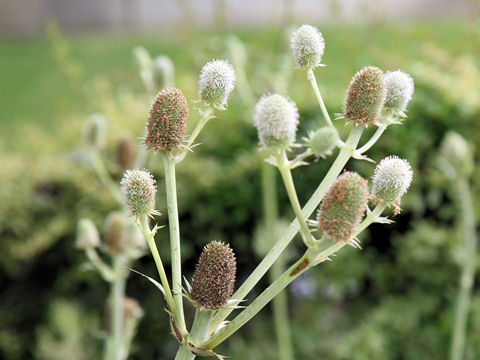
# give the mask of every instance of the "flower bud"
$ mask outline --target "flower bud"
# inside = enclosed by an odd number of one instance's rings
[[[317,215],[318,231],[322,231],[327,239],[335,241],[343,241],[349,243],[352,241],[364,214],[368,200],[368,181],[355,172],[345,172],[337,178],[326,194]]]
[[[84,249],[98,247],[100,244],[100,239],[98,231],[95,225],[91,220],[87,218],[82,218],[84,219],[79,220],[77,224],[76,240],[75,243],[76,247],[80,249]]]
[[[175,70],[174,65],[170,58],[164,55],[160,55],[155,58],[153,64],[153,75],[155,83],[158,89],[162,89],[166,87],[174,87],[174,74]]]
[[[402,196],[406,193],[411,183],[413,173],[410,164],[406,160],[398,158],[397,156],[390,156],[385,158],[376,166],[374,174],[372,178],[372,185],[371,198],[375,201],[387,202],[389,203],[398,202]]]
[[[381,111],[383,107],[386,95],[386,90],[382,71],[376,67],[370,66],[362,69],[354,75],[349,85],[344,106],[344,112],[343,117],[358,124],[378,124]]]
[[[104,148],[106,144],[106,135],[107,123],[105,117],[100,114],[96,113],[89,116],[84,127],[83,132],[83,137],[84,143],[88,146],[94,147],[98,149]]]
[[[204,65],[201,71],[199,79],[199,96],[205,103],[220,109],[224,109],[227,103],[228,98],[235,86],[236,77],[235,72],[231,64],[230,64],[225,60],[213,60]]]
[[[121,190],[124,196],[126,206],[128,215],[136,217],[149,216],[159,213],[154,209],[155,205],[155,194],[156,192],[155,181],[152,175],[147,170],[141,170],[136,169],[132,170],[126,170],[121,181]]]
[[[118,164],[122,169],[126,169],[134,167],[136,158],[136,147],[134,142],[130,136],[123,136],[117,144],[116,149],[116,159]]]
[[[295,142],[297,127],[299,122],[298,117],[298,111],[294,102],[283,96],[278,94],[264,95],[256,105],[253,118],[255,127],[257,128],[260,144],[265,147],[270,148],[275,148],[286,149]]]
[[[105,221],[104,229],[105,233],[105,248],[108,253],[113,254],[123,253],[129,244],[128,231],[129,219],[123,214],[117,211],[115,211],[110,213],[107,217]]]
[[[320,65],[322,57],[324,53],[325,44],[324,39],[321,33],[317,28],[310,25],[303,25],[291,34],[290,46],[297,66],[300,68],[313,68]]]
[[[147,121],[147,135],[145,139],[146,146],[157,151],[164,150],[171,150],[180,146],[184,138],[189,111],[187,101],[182,92],[176,88],[164,88],[157,96],[151,107],[149,117]]]
[[[204,308],[213,309],[217,309],[225,306],[233,293],[236,273],[236,260],[233,250],[226,244],[217,241],[213,241],[205,246],[200,257],[196,267],[192,282],[191,293],[192,299]]]
[[[386,89],[386,96],[384,106],[385,109],[391,111],[395,114],[404,116],[404,112],[408,104],[412,97],[414,90],[414,81],[410,75],[399,70],[398,71],[386,72],[383,76]]]
[[[325,126],[327,127],[322,127],[309,134],[309,137],[307,143],[309,149],[315,156],[324,158],[332,153],[332,151],[336,146],[338,139],[339,139],[337,131],[335,129]]]
[[[451,165],[455,170],[456,174],[459,176],[467,177],[471,175],[474,167],[473,156],[473,152],[471,147],[465,139],[459,134],[450,130],[445,136],[441,144],[441,154]]]

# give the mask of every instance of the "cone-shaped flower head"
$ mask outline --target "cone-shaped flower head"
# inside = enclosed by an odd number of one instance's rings
[[[170,58],[164,55],[160,55],[154,59],[153,64],[153,75],[155,83],[158,89],[162,89],[166,87],[170,87],[174,86],[174,74],[175,70],[174,65]]]
[[[174,88],[164,88],[157,96],[151,107],[149,117],[147,121],[147,135],[145,139],[146,146],[157,151],[164,150],[171,150],[180,146],[184,138],[189,111],[187,101],[181,90]]]
[[[123,169],[131,168],[134,167],[135,162],[136,158],[136,146],[131,136],[122,136],[118,142],[115,150],[116,154],[116,159],[119,166]]]
[[[87,218],[83,218],[77,223],[77,227],[76,238],[75,244],[77,248],[82,249],[97,247],[100,245],[100,237],[97,229],[95,225],[91,220]]]
[[[225,60],[213,60],[204,65],[201,71],[199,79],[199,96],[205,103],[220,109],[224,109],[227,103],[228,98],[235,86],[236,76],[232,65]]]
[[[326,126],[320,128],[309,134],[309,137],[307,142],[308,148],[312,151],[315,156],[320,157],[324,157],[330,155],[335,147],[338,140],[339,139],[337,131],[330,127]]]
[[[385,158],[376,166],[374,174],[372,178],[372,185],[371,198],[375,201],[381,201],[389,203],[399,201],[402,196],[406,193],[411,183],[413,173],[410,165],[407,160],[401,159],[396,156],[390,156]]]
[[[399,70],[391,72],[386,72],[383,76],[386,88],[386,97],[384,105],[385,109],[391,110],[395,114],[404,116],[404,112],[408,104],[412,97],[414,90],[414,81],[410,75]]]
[[[458,176],[470,176],[474,168],[473,153],[472,148],[465,139],[459,134],[450,130],[445,136],[441,144],[441,149],[440,149],[442,157],[446,159],[452,166]]]
[[[355,172],[345,172],[337,178],[326,194],[317,215],[318,231],[322,231],[329,240],[350,242],[353,238],[365,211],[368,200],[368,181]]]
[[[204,308],[213,309],[217,309],[225,306],[233,293],[236,273],[236,260],[233,250],[226,244],[217,241],[213,241],[205,246],[200,257],[196,267],[192,282],[191,295],[194,301]]]
[[[298,111],[295,103],[284,96],[276,94],[265,95],[257,102],[254,112],[254,124],[258,132],[260,144],[267,148],[275,148],[286,149],[295,142],[298,120]]]
[[[121,190],[124,196],[127,212],[129,216],[139,217],[152,215],[158,212],[154,210],[155,204],[155,194],[156,192],[155,181],[152,175],[147,170],[141,170],[136,169],[132,170],[126,170],[121,181]]]
[[[111,254],[117,254],[121,253],[125,251],[129,244],[129,232],[128,234],[129,219],[125,215],[118,211],[110,212],[105,221],[104,229],[105,233],[105,247],[107,251]]]
[[[349,85],[344,106],[344,112],[343,117],[358,124],[378,124],[381,111],[383,107],[386,95],[386,90],[382,71],[376,67],[370,66],[362,69],[354,75]]]
[[[324,53],[325,44],[324,39],[321,33],[317,28],[310,25],[303,25],[291,34],[290,45],[296,64],[299,68],[313,68],[320,65],[322,57]]]
[[[106,135],[107,123],[105,117],[102,115],[96,113],[89,116],[87,120],[83,129],[83,138],[84,142],[87,146],[91,146],[100,149],[104,148],[106,144]]]

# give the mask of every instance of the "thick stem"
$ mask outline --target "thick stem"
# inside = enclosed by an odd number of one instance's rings
[[[277,165],[282,177],[284,184],[286,190],[293,210],[297,220],[300,225],[300,232],[304,242],[308,246],[313,246],[314,240],[312,236],[309,228],[304,217],[303,216],[301,207],[295,188],[290,168],[290,164],[287,159],[285,151],[281,151],[283,152],[277,156]]]
[[[324,117],[328,125],[336,130],[331,120],[327,109],[324,102],[321,94],[312,68],[311,70],[311,68],[307,70],[307,78],[315,94],[316,98],[321,110]]]
[[[169,227],[170,237],[171,257],[172,279],[172,285],[173,295],[178,317],[178,323],[177,325],[182,333],[186,333],[186,328],[183,308],[182,285],[181,258],[180,231],[178,214],[176,186],[175,167],[176,163],[171,153],[166,153],[162,155],[165,172],[165,180],[167,200],[167,204]]]
[[[123,328],[123,302],[125,290],[125,285],[126,281],[124,273],[124,269],[126,265],[126,257],[122,255],[116,255],[114,258],[114,269],[116,276],[116,278],[111,285],[111,293],[110,297],[111,313],[112,314],[111,321],[112,347],[112,360],[122,360]]]
[[[152,232],[149,227],[146,216],[143,216],[139,219],[140,223],[141,229],[146,239],[151,252],[155,262],[160,278],[163,287],[165,292],[165,298],[170,311],[176,316],[177,312],[170,288],[167,276],[164,269],[162,261],[154,240]]]
[[[450,360],[462,360],[464,357],[467,328],[467,323],[475,272],[475,265],[477,241],[476,237],[475,228],[474,212],[469,185],[467,179],[459,179],[456,183],[458,194],[458,199],[460,210],[461,224],[461,228],[464,244],[464,258],[460,280],[456,312],[452,339]]]
[[[302,210],[302,214],[304,218],[309,218],[322,199],[328,189],[340,173],[345,165],[352,155],[360,139],[363,130],[363,126],[354,126],[352,129],[348,138],[328,172],[312,196]],[[264,275],[285,249],[299,230],[299,222],[295,219],[289,226],[283,235],[277,241],[261,262],[246,280],[234,294],[231,299],[238,300],[242,300],[253,288]],[[215,316],[209,328],[212,333],[226,318],[233,310],[231,309],[221,309]]]
[[[192,341],[196,344],[200,343],[205,340],[208,331],[209,325],[212,319],[213,311],[206,309],[197,309],[191,331],[190,337]],[[193,360],[196,356],[189,348],[181,344],[174,360]]]
[[[317,250],[312,248],[307,249],[304,255],[275,281],[243,311],[223,328],[202,345],[204,347],[208,349],[213,349],[229,337],[240,328],[254,316],[278,294],[283,289],[300,275],[320,261],[324,260],[329,256],[335,253],[347,244],[344,242],[339,242],[317,255]],[[385,204],[379,204],[365,219],[359,227],[355,235],[357,235],[373,222],[376,221],[381,213],[385,208]]]

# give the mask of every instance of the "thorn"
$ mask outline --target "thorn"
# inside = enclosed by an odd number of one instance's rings
[[[357,151],[354,151],[352,155],[353,158],[360,160],[364,160],[370,162],[375,163],[375,161],[371,159],[364,155],[363,155]]]

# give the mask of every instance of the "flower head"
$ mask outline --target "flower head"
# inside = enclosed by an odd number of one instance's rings
[[[88,117],[83,130],[83,137],[84,143],[88,146],[94,147],[98,149],[104,148],[106,144],[106,138],[107,122],[104,116],[98,113],[94,113]]]
[[[204,247],[196,267],[192,282],[191,295],[193,300],[203,307],[210,309],[217,309],[225,306],[233,293],[236,273],[236,260],[232,249],[226,244],[217,241],[213,241]]]
[[[354,75],[349,85],[344,106],[344,110],[343,117],[358,124],[379,124],[380,114],[384,104],[386,93],[385,83],[383,77],[383,72],[377,67],[370,66],[362,69]]]
[[[256,105],[254,112],[254,124],[257,129],[260,142],[261,145],[268,148],[287,148],[295,142],[297,127],[299,122],[298,117],[298,111],[295,103],[284,96],[277,94],[263,95]]]
[[[173,87],[174,83],[174,74],[175,70],[174,65],[170,58],[164,55],[160,55],[155,58],[153,62],[153,76],[157,89],[162,89],[166,87]]]
[[[403,116],[407,106],[412,97],[414,90],[414,81],[410,75],[399,70],[391,72],[386,72],[383,76],[386,88],[386,96],[384,106],[385,110],[389,109],[395,114]]]
[[[128,234],[129,221],[127,217],[122,213],[117,211],[113,211],[106,218],[104,227],[105,233],[105,247],[108,252],[112,254],[116,254],[121,253],[125,251],[129,244],[129,232]]]
[[[132,170],[126,170],[121,181],[121,190],[124,196],[127,212],[129,216],[133,216],[138,218],[144,216],[150,216],[159,213],[154,209],[155,205],[155,194],[156,192],[155,181],[152,175],[147,170],[141,170],[136,169]]]
[[[123,169],[131,168],[134,166],[136,158],[136,147],[132,137],[128,136],[122,136],[118,142],[115,150],[116,154],[116,159],[119,166]]]
[[[368,200],[368,181],[355,172],[345,172],[337,178],[326,194],[317,215],[318,231],[322,231],[327,239],[335,241],[343,241],[348,243],[352,242],[366,208]]]
[[[441,144],[440,150],[442,157],[448,161],[454,170],[456,176],[470,176],[473,171],[474,166],[473,153],[472,148],[463,136],[453,131],[446,132],[446,134]]]
[[[145,139],[145,143],[148,147],[157,151],[164,150],[171,150],[180,146],[184,138],[189,111],[187,101],[181,90],[174,88],[164,88],[157,96],[151,107],[149,117],[147,121],[147,135]]]
[[[199,96],[205,103],[220,109],[224,109],[227,103],[228,98],[235,86],[236,76],[232,65],[225,60],[213,60],[204,65],[201,71],[199,79]]]
[[[75,243],[76,247],[80,249],[84,249],[98,247],[100,244],[100,237],[97,229],[95,225],[91,220],[87,218],[82,218],[77,224],[76,240]]]
[[[324,157],[330,155],[335,147],[339,139],[337,131],[333,128],[326,126],[320,128],[309,134],[307,142],[309,148],[315,156],[320,157]]]
[[[398,202],[402,196],[406,193],[411,183],[413,174],[411,167],[407,160],[401,159],[396,156],[390,156],[385,158],[376,166],[374,174],[372,178],[372,185],[371,198],[375,201],[381,201],[389,203]]]
[[[325,44],[324,39],[321,33],[317,28],[310,25],[303,25],[291,34],[290,45],[296,64],[299,68],[313,68],[320,65],[322,57],[324,53]]]

